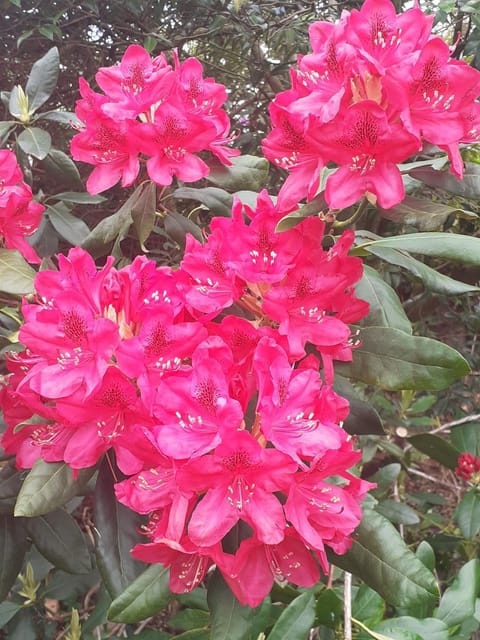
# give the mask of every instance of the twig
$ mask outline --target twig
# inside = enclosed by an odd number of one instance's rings
[[[345,572],[344,577],[344,640],[352,640],[352,611],[351,606],[352,574],[348,572]]]
[[[450,484],[432,476],[418,470],[408,467],[407,472],[418,476],[428,480],[435,484],[440,484],[444,486],[449,488],[451,490],[455,488]]]
[[[429,432],[431,434],[433,434],[445,431],[452,427],[467,423],[476,421],[480,419],[480,414],[472,414],[472,415],[464,417],[460,419],[446,423],[443,425]]]

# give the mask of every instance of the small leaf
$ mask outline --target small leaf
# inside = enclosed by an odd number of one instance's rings
[[[461,623],[475,613],[476,598],[480,587],[480,563],[478,559],[473,559],[463,566],[458,573],[451,587],[446,590],[441,599],[438,609],[436,613],[436,617],[441,620],[450,628]]]
[[[83,188],[83,184],[81,180],[79,172],[75,164],[68,155],[58,149],[52,148],[47,156],[41,162],[41,166],[57,184],[59,183],[71,188]]]
[[[74,246],[80,245],[90,233],[90,229],[82,219],[71,214],[69,209],[61,202],[51,206],[48,204],[47,209],[48,217],[52,225],[61,237]]]
[[[27,526],[28,532],[40,553],[56,567],[70,573],[81,574],[90,572],[92,568],[90,556],[84,535],[73,518],[64,510],[60,509],[47,514],[29,519]]]
[[[53,47],[41,58],[34,63],[28,78],[26,86],[26,93],[29,99],[29,104],[30,112],[34,112],[47,101],[52,94],[57,84],[59,71],[59,55],[57,47]]]
[[[460,453],[445,440],[438,436],[426,433],[411,436],[408,440],[414,447],[431,458],[439,462],[444,466],[453,470],[456,468],[459,454]]]
[[[34,292],[34,281],[36,274],[35,270],[28,264],[18,251],[6,249],[0,249],[0,291],[14,295],[22,295]]]
[[[51,135],[46,131],[37,127],[29,127],[24,129],[17,139],[18,144],[24,153],[29,154],[42,161],[48,154],[51,148]]]
[[[395,524],[410,525],[415,525],[419,523],[420,519],[417,513],[409,506],[403,503],[387,499],[379,502],[375,509],[389,520]]]
[[[19,493],[15,509],[15,516],[21,516],[32,517],[48,513],[62,506],[83,489],[85,485],[95,472],[95,467],[78,470],[76,479],[74,479],[71,467],[65,463],[48,463],[38,459],[26,478]]]
[[[109,620],[126,623],[134,623],[159,613],[166,607],[172,597],[169,587],[169,571],[158,564],[153,564],[146,569],[131,585],[113,601],[110,607],[108,616]]]
[[[139,534],[139,529],[144,520],[140,515],[118,502],[115,497],[113,475],[106,458],[100,468],[94,496],[94,504],[95,524],[97,532],[96,549],[97,564],[105,584],[112,598],[116,598],[141,574],[145,567],[143,563],[133,558],[130,551],[135,544],[144,542],[144,538]]]
[[[269,640],[284,640],[287,638],[290,640],[303,640],[309,632],[313,626],[315,617],[315,600],[312,593],[306,592],[293,600],[281,614],[268,636]]]
[[[211,640],[245,640],[248,636],[249,631],[252,620],[256,610],[248,606],[242,606],[230,590],[217,568],[208,585],[208,602],[211,613]]]
[[[206,176],[206,179],[219,187],[232,192],[243,190],[248,190],[258,192],[265,186],[268,177],[269,165],[268,161],[264,158],[248,155],[244,155],[231,158],[232,166],[226,166],[214,161],[211,164],[210,174]]]
[[[298,209],[290,213],[279,221],[275,229],[276,232],[283,232],[295,227],[305,218],[313,215],[317,215],[328,208],[323,194],[318,196],[317,196],[307,204],[303,205]]]
[[[411,389],[418,390],[436,390],[446,388],[455,380],[467,374],[470,370],[468,363],[457,351],[438,341],[428,338],[409,335],[397,329],[385,327],[366,327],[360,331],[361,345],[353,351],[353,363],[338,363],[335,368],[340,374],[368,384],[374,384],[389,390]]]
[[[435,560],[435,553],[433,549],[429,543],[425,541],[421,541],[417,548],[415,552],[416,555],[429,570],[433,572],[435,568],[436,561]]]
[[[156,185],[152,181],[145,183],[144,188],[138,198],[132,206],[131,214],[139,243],[142,248],[152,231],[155,223],[156,211]]]
[[[386,607],[385,602],[375,591],[366,585],[361,585],[355,595],[352,601],[352,616],[361,621],[368,626],[372,626],[373,627],[381,621],[384,615]]]
[[[476,423],[471,423],[454,427],[451,432],[451,444],[457,449],[459,453],[468,452],[480,457],[480,423]]]
[[[200,202],[211,211],[212,214],[216,216],[230,217],[233,203],[233,196],[224,190],[216,187],[198,188],[182,187],[177,189],[173,193],[173,197],[180,199],[190,199]]]
[[[391,487],[398,477],[401,471],[401,465],[398,463],[391,463],[378,470],[375,474],[368,478],[369,481],[377,484],[377,488],[372,493],[376,496],[384,492]]]
[[[363,323],[368,326],[372,325],[389,327],[397,329],[409,334],[412,334],[412,326],[406,314],[396,293],[381,277],[378,272],[367,265],[364,265],[364,273],[362,278],[356,286],[356,293],[357,297],[368,302],[370,306],[370,310],[368,316],[364,319]]]
[[[7,596],[17,577],[22,567],[24,558],[28,545],[26,537],[19,523],[10,515],[0,515],[0,601],[3,601]]]
[[[339,556],[329,553],[332,562],[339,567],[356,575],[378,593],[389,603],[397,607],[405,607],[435,600],[438,596],[438,589],[433,575],[414,554],[410,551],[394,526],[380,514],[370,508],[365,507],[362,521],[358,530],[358,537],[354,540],[351,548],[345,555]]]
[[[480,496],[477,489],[472,489],[464,495],[455,512],[455,516],[458,522],[460,530],[465,538],[473,540],[480,530]]]

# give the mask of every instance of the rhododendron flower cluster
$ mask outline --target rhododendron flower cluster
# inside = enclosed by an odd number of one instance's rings
[[[230,164],[229,158],[239,152],[228,148],[230,121],[222,106],[227,96],[225,87],[210,78],[203,78],[202,64],[193,56],[181,63],[175,53],[174,69],[162,54],[152,59],[146,50],[138,45],[130,45],[118,65],[99,69],[95,79],[104,93],[96,93],[82,77],[79,82],[82,99],[77,102],[76,114],[85,126],[71,141],[72,158],[96,165],[87,182],[87,190],[92,194],[106,191],[120,180],[123,187],[131,186],[139,174],[141,159],[145,159],[148,176],[159,185],[170,185],[175,174],[181,181],[191,182],[201,179],[209,173],[209,166],[196,154],[207,149],[223,163]]]
[[[338,23],[314,22],[309,31],[313,53],[300,57],[296,68],[291,70],[292,88],[279,94],[269,106],[273,129],[264,141],[263,148],[266,158],[290,173],[279,195],[282,206],[289,209],[305,197],[312,199],[319,188],[321,171],[330,162],[336,163],[340,168],[327,176],[326,199],[331,208],[344,208],[354,203],[367,192],[374,195],[382,208],[391,208],[404,199],[403,180],[397,165],[422,148],[426,141],[447,151],[451,161],[451,170],[458,178],[462,178],[463,166],[458,143],[471,143],[480,141],[480,103],[476,100],[480,92],[480,72],[463,62],[451,58],[451,51],[445,42],[431,33],[433,16],[425,16],[417,5],[398,16],[390,0],[365,0],[360,10],[345,11]]]
[[[464,452],[459,456],[457,464],[458,464],[457,468],[455,469],[455,473],[466,480],[471,481],[476,478],[475,482],[480,484],[480,459],[476,456],[468,452]]]
[[[368,305],[355,297],[354,286],[362,274],[361,259],[347,256],[354,234],[347,230],[328,251],[322,247],[324,224],[318,219],[305,219],[295,228],[279,235],[273,232],[282,215],[265,192],[259,195],[256,211],[236,201],[231,218],[213,218],[210,233],[203,244],[188,236],[185,255],[178,271],[159,266],[142,256],[123,269],[114,269],[111,257],[99,271],[91,257],[78,247],[58,259],[59,271],[40,271],[35,282],[36,298],[23,301],[24,323],[19,332],[25,351],[8,355],[9,380],[0,395],[7,426],[2,443],[7,453],[16,454],[19,467],[29,467],[38,459],[67,462],[74,470],[94,465],[104,453],[113,448],[119,468],[130,477],[116,485],[117,500],[148,517],[147,542],[134,547],[133,556],[147,562],[159,562],[171,568],[170,586],[174,592],[190,591],[202,581],[208,568],[215,563],[240,601],[255,606],[268,594],[275,579],[309,587],[319,579],[319,566],[327,571],[326,547],[344,554],[361,517],[360,502],[371,485],[348,471],[361,457],[341,425],[348,413],[348,402],[333,391],[333,360],[350,360],[357,340],[347,325],[368,313]],[[226,536],[238,526],[241,543],[234,549],[224,546]]]
[[[0,244],[9,249],[16,249],[31,263],[40,263],[41,261],[37,254],[30,244],[24,238],[33,234],[39,226],[44,208],[40,203],[34,202],[31,188],[23,180],[23,174],[17,162],[15,154],[9,150],[1,149],[0,154]]]

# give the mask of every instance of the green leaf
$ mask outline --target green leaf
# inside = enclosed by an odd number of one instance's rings
[[[62,506],[82,490],[95,471],[95,467],[78,470],[76,479],[74,479],[73,472],[70,466],[65,463],[47,463],[39,458],[27,476],[20,491],[15,508],[15,516],[21,516],[32,517],[48,513]]]
[[[154,182],[150,181],[145,184],[143,189],[137,200],[132,204],[131,214],[134,226],[140,246],[144,249],[144,244],[152,232],[155,223],[156,213],[156,186]]]
[[[480,563],[478,559],[473,559],[463,566],[458,573],[451,587],[446,590],[441,599],[438,609],[436,613],[436,617],[441,620],[450,628],[461,623],[475,613],[476,600],[480,587]]]
[[[326,588],[317,596],[316,603],[316,613],[315,624],[321,624],[333,629],[337,626],[339,621],[343,619],[344,602],[333,589]]]
[[[415,552],[416,555],[429,570],[433,572],[434,571],[436,562],[435,557],[435,553],[433,549],[429,543],[424,540],[423,539],[418,546]]]
[[[24,153],[29,154],[42,161],[48,154],[51,148],[51,135],[46,131],[37,127],[29,127],[24,129],[17,139],[18,144]]]
[[[9,640],[36,640],[38,637],[33,612],[31,608],[25,608],[15,616],[6,626],[6,633]]]
[[[369,627],[373,627],[381,621],[384,615],[386,607],[385,602],[375,591],[366,585],[361,585],[358,589],[352,601],[352,616],[361,621]]]
[[[450,439],[453,445],[458,451],[459,453],[468,452],[480,457],[480,423],[470,423],[452,428]]]
[[[78,126],[82,124],[74,112],[55,110],[43,112],[37,115],[37,120],[45,120],[57,122],[71,126]]]
[[[64,202],[79,204],[99,204],[105,201],[107,199],[103,196],[99,195],[92,195],[88,193],[84,192],[62,192],[50,196],[50,198],[60,200]]]
[[[19,522],[15,521],[14,517],[10,515],[0,515],[0,601],[3,601],[7,596],[17,577],[22,567],[24,558],[28,545],[26,537]]]
[[[269,640],[284,640],[287,638],[290,640],[304,640],[314,624],[315,616],[315,600],[313,594],[309,592],[305,592],[293,600],[281,614],[272,629],[268,637]]]
[[[108,618],[114,621],[126,623],[134,623],[161,612],[168,604],[172,596],[168,586],[169,580],[169,571],[158,564],[154,564],[149,567],[124,591],[112,603],[109,610]]]
[[[384,435],[383,423],[378,413],[370,404],[359,398],[352,384],[345,378],[336,374],[334,387],[336,392],[347,399],[350,404],[350,411],[344,423],[345,430],[351,435]]]
[[[456,295],[471,292],[478,292],[480,288],[475,286],[458,281],[437,271],[411,256],[407,253],[396,249],[392,249],[371,244],[368,248],[368,253],[374,255],[388,263],[401,267],[409,272],[416,277],[422,280],[425,287],[435,292],[447,295]],[[369,240],[376,240],[380,238],[370,232],[360,231],[358,241]],[[366,253],[363,250],[359,253]]]
[[[29,265],[17,250],[0,249],[0,291],[10,294],[17,295],[22,295],[34,292],[34,281],[36,274],[35,270]]]
[[[16,126],[16,122],[14,121],[0,121],[0,142],[4,137],[6,138],[11,129],[15,126]]]
[[[317,215],[322,211],[329,208],[323,195],[318,195],[313,200],[306,204],[299,207],[299,209],[290,213],[279,221],[275,229],[276,232],[283,232],[295,227],[304,219],[310,216]]]
[[[210,618],[210,614],[206,611],[187,608],[180,611],[172,618],[169,619],[168,623],[169,627],[176,629],[188,630],[195,629],[204,628],[208,626]]]
[[[407,195],[401,203],[391,209],[378,209],[379,214],[383,217],[395,222],[415,226],[421,231],[427,232],[440,229],[446,221],[450,215],[460,215],[464,212],[457,207],[452,207],[442,203],[415,197]]]
[[[238,601],[229,588],[220,573],[217,569],[209,581],[207,598],[211,614],[211,640],[245,640],[248,636],[249,631],[252,620],[256,610],[248,606],[242,606]]]
[[[465,538],[473,540],[480,530],[480,496],[477,489],[472,489],[464,495],[455,512],[455,516],[458,522],[460,530]]]
[[[13,468],[7,465],[0,470],[0,514],[13,514],[15,503],[22,484],[28,472],[24,470],[17,471]]]
[[[95,526],[97,531],[96,546],[97,565],[112,599],[118,596],[144,571],[145,565],[131,556],[130,551],[134,545],[145,541],[138,531],[144,520],[140,515],[121,504],[115,499],[114,485],[115,481],[107,459],[105,459],[100,467],[94,497]]]
[[[418,390],[436,390],[446,388],[454,381],[467,374],[470,370],[468,363],[456,350],[438,341],[428,338],[409,335],[397,329],[382,327],[368,327],[360,330],[361,345],[353,351],[353,363],[338,363],[335,368],[340,374],[368,384],[373,384],[389,390],[411,389]]]
[[[52,148],[47,156],[41,161],[41,166],[57,184],[59,183],[71,188],[83,188],[83,184],[77,167],[70,157],[58,149]]]
[[[368,478],[368,480],[377,484],[377,488],[372,493],[376,496],[384,492],[391,487],[398,477],[401,471],[401,465],[398,463],[391,463],[378,470],[375,474]]]
[[[379,502],[376,506],[376,510],[395,524],[412,525],[418,524],[421,520],[415,510],[403,503],[388,499]]]
[[[200,227],[192,221],[184,216],[176,212],[170,212],[164,219],[164,227],[167,234],[184,249],[187,232],[189,233],[200,242],[204,241]]]
[[[447,626],[440,620],[433,618],[426,618],[421,620],[408,616],[401,616],[389,620],[385,620],[373,628],[377,631],[387,634],[401,632],[411,632],[417,635],[423,640],[448,640],[449,636]]]
[[[433,601],[438,597],[438,589],[433,575],[406,545],[396,529],[385,517],[370,508],[364,508],[364,516],[358,530],[358,537],[353,542],[351,549],[341,557],[330,552],[331,561],[341,568],[354,574],[382,596],[390,605],[403,607]]]
[[[47,205],[47,214],[51,223],[59,235],[73,246],[80,245],[90,233],[90,229],[83,220],[71,214],[69,208],[61,202],[54,205]]]
[[[12,89],[8,96],[8,109],[10,114],[19,120],[24,114],[22,112],[23,110],[21,104],[24,100],[23,101],[22,89],[19,85],[15,85]]]
[[[27,526],[28,532],[40,553],[56,567],[70,573],[80,574],[90,572],[92,568],[90,555],[84,535],[74,519],[65,510],[61,509],[47,514],[29,519]]]
[[[233,192],[243,190],[248,190],[258,192],[264,187],[268,178],[269,165],[268,161],[264,158],[248,155],[244,155],[231,158],[232,166],[226,166],[215,161],[211,163],[211,167],[210,174],[206,176],[206,179],[222,189]]]
[[[362,249],[370,250],[370,247],[383,247],[440,258],[475,266],[480,266],[480,238],[452,233],[433,232],[429,233],[413,233],[367,241],[357,246],[357,250]]]
[[[409,334],[412,334],[412,326],[406,314],[396,293],[381,277],[378,272],[367,265],[364,265],[364,273],[362,278],[356,286],[356,296],[370,303],[370,310],[368,316],[364,319],[363,324],[370,325],[389,327],[397,329]]]
[[[431,458],[439,462],[444,466],[453,470],[456,468],[459,454],[457,450],[441,437],[426,433],[411,436],[408,440],[414,447]]]
[[[469,199],[476,199],[480,198],[480,168],[474,163],[467,162],[465,165],[464,175],[462,180],[458,180],[455,176],[448,171],[438,171],[426,168],[422,169],[416,169],[410,172],[410,176],[422,181],[430,186],[439,187],[459,196]]]
[[[213,215],[217,216],[230,217],[233,203],[233,196],[224,190],[216,187],[197,188],[183,187],[177,189],[173,192],[173,196],[178,199],[191,199],[202,203]]]
[[[28,78],[26,86],[26,93],[29,99],[29,109],[31,113],[35,112],[38,108],[44,104],[52,94],[57,84],[59,71],[59,55],[57,47],[53,47],[41,58],[34,63]]]
[[[0,629],[2,629],[22,608],[20,604],[13,602],[5,601],[0,603]]]

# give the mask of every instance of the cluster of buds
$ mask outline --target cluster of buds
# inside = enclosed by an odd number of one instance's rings
[[[96,166],[87,182],[87,190],[92,194],[107,190],[120,180],[123,187],[131,186],[139,174],[141,159],[145,160],[149,177],[158,185],[170,185],[174,175],[184,182],[193,182],[208,175],[210,167],[196,154],[205,150],[214,154],[222,163],[230,164],[229,158],[239,152],[228,148],[230,120],[222,107],[227,97],[226,88],[210,78],[203,78],[202,64],[193,56],[182,62],[174,55],[174,68],[168,64],[163,54],[152,59],[146,50],[138,45],[130,45],[118,65],[98,69],[96,80],[104,95],[94,92],[84,79],[80,78],[80,92],[83,98],[77,102],[76,114],[85,126],[72,140],[71,151],[73,158]]]
[[[476,456],[468,452],[464,452],[459,456],[455,473],[466,480],[474,483],[475,484],[480,484],[480,459]]]
[[[15,154],[8,150],[0,150],[0,244],[9,249],[16,249],[31,263],[40,263],[41,261],[35,251],[25,238],[33,234],[39,226],[44,208],[40,203],[34,202],[31,188],[23,180],[23,174],[17,162]]]
[[[405,195],[401,173],[397,165],[422,149],[425,141],[449,152],[452,173],[462,178],[463,166],[458,143],[474,143],[480,140],[480,103],[476,100],[480,92],[480,72],[463,62],[451,58],[451,52],[446,42],[430,34],[434,16],[425,16],[417,5],[398,16],[390,0],[365,0],[360,10],[344,11],[339,23],[315,22],[310,26],[310,38],[313,52],[300,58],[296,68],[291,71],[292,88],[277,95],[270,108],[273,129],[264,141],[263,148],[266,158],[290,173],[279,195],[280,203],[286,208],[294,206],[304,197],[312,199],[319,188],[321,171],[331,161],[340,167],[327,177],[326,198],[331,208],[340,209],[353,204],[366,193],[373,194],[381,207],[390,208],[401,202]]]
[[[135,558],[171,566],[171,589],[176,592],[191,591],[215,562],[240,601],[255,606],[269,593],[274,579],[309,587],[319,579],[318,563],[327,572],[326,546],[344,554],[361,517],[360,502],[371,485],[348,471],[361,457],[341,425],[348,413],[348,402],[333,391],[333,360],[350,360],[356,341],[347,324],[367,314],[369,305],[355,297],[354,286],[362,274],[361,259],[347,256],[354,234],[347,230],[328,251],[322,247],[324,224],[318,219],[305,219],[295,228],[278,235],[274,229],[283,215],[262,192],[255,211],[236,201],[231,218],[215,218],[205,244],[188,237],[184,260],[176,271],[140,257],[118,271],[109,259],[99,271],[91,257],[78,247],[59,259],[59,271],[42,270],[36,277],[36,300],[23,302],[24,323],[19,336],[26,350],[8,356],[9,379],[0,396],[7,428],[1,440],[6,452],[16,455],[19,467],[31,467],[36,459],[67,462],[74,470],[93,465],[112,448],[119,468],[130,477],[116,486],[117,499],[142,514],[149,514],[148,541],[133,548]],[[241,530],[239,547],[227,551],[221,543],[236,526]]]

